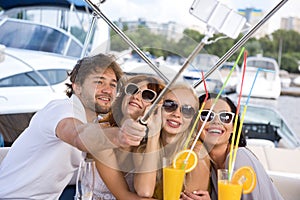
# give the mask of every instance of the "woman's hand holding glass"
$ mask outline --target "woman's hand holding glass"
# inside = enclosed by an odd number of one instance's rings
[[[181,197],[180,200],[211,200],[210,196],[209,195],[208,191],[205,191],[200,190],[192,192],[184,191],[185,192],[181,193]]]

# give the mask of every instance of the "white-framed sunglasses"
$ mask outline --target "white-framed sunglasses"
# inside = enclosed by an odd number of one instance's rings
[[[142,99],[146,102],[151,102],[156,98],[157,94],[156,92],[150,89],[147,89],[141,90],[138,85],[137,85],[133,83],[130,83],[125,86],[125,94],[130,95],[135,95],[139,93],[140,91],[141,93]]]
[[[208,116],[207,122],[213,121],[216,115],[217,116],[218,116],[219,121],[223,123],[224,124],[230,124],[232,122],[235,115],[235,113],[229,112],[221,112],[217,113],[212,111],[211,112],[209,116],[208,115],[209,113],[211,111],[207,110],[202,110],[201,114],[200,115],[200,119],[203,123],[204,122],[207,116]]]

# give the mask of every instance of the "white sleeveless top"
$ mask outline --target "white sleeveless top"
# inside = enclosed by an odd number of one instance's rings
[[[116,200],[116,199],[107,187],[100,176],[99,173],[96,173],[95,178],[95,184],[94,189],[93,200]],[[124,176],[129,187],[130,191],[134,192],[133,180],[134,174],[129,172]]]

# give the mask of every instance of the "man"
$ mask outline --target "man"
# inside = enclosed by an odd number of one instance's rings
[[[122,75],[122,72],[119,66],[112,57],[101,54],[84,58],[78,61],[70,75],[71,84],[68,87],[67,94],[70,98],[52,101],[44,108],[36,113],[33,117],[29,125],[14,143],[0,166],[0,199],[58,199],[64,188],[70,181],[79,164],[85,158],[85,153],[91,149],[95,152],[119,146],[124,147],[132,145],[138,145],[145,134],[145,127],[136,122],[128,121],[122,126],[120,130],[116,128],[111,128],[101,129],[98,123],[93,123],[99,114],[104,114],[108,112],[116,94],[118,82]]]

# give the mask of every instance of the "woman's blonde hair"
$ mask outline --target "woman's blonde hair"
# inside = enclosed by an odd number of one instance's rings
[[[174,149],[173,153],[169,155],[165,155],[163,156],[167,156],[171,159],[168,160],[173,160],[174,156],[181,150],[183,150],[184,147],[189,135],[191,134],[192,128],[195,122],[196,118],[196,112],[192,119],[190,124],[188,128],[184,131],[181,133],[177,133],[178,137],[176,137],[176,141],[175,141],[170,145],[172,145],[172,149]],[[197,95],[194,89],[189,85],[185,83],[178,83],[176,84],[175,84],[169,88],[167,90],[166,94],[175,90],[182,89],[184,89],[191,92],[191,96],[185,98],[194,98],[194,99],[196,103],[195,111],[198,111],[199,109],[199,103]],[[192,138],[195,133],[196,133],[195,129],[193,133],[192,134]],[[160,137],[161,142],[162,144],[162,134]]]
[[[162,198],[162,170],[163,164],[171,165],[174,158],[176,154],[180,151],[184,149],[186,142],[193,142],[191,141],[187,141],[189,137],[190,133],[192,139],[196,132],[196,128],[191,134],[192,128],[196,120],[197,115],[196,112],[191,121],[190,124],[186,130],[181,133],[177,133],[178,137],[170,144],[164,147],[163,145],[162,128],[160,135],[160,147],[159,156],[162,161],[163,157],[167,157],[168,162],[170,163],[160,163],[162,169],[158,169],[157,173],[157,177],[156,179],[157,183],[155,188],[154,197],[157,198]],[[194,98],[194,99],[196,103],[196,107],[194,108],[197,112],[199,109],[199,103],[197,95],[195,91],[191,86],[186,84],[187,83],[177,83],[168,88],[165,94],[172,92],[175,90],[182,89],[184,89],[191,92],[191,96],[185,97],[188,98]],[[170,152],[167,156],[166,152]]]
[[[175,141],[171,144],[170,144],[168,148],[172,149],[173,153],[169,155],[165,155],[165,153],[162,138],[162,133],[163,127],[161,128],[160,137],[160,142],[159,140],[161,150],[158,152],[161,154],[160,157],[166,157],[166,156],[171,159],[168,160],[172,160],[176,154],[177,153],[184,148],[184,146],[195,122],[196,116],[196,112],[188,128],[184,132],[176,134],[178,135],[178,136]],[[169,88],[167,89],[165,94],[167,94],[174,91],[174,90],[181,89],[185,89],[191,92],[191,96],[186,98],[194,98],[195,102],[196,102],[196,106],[194,109],[197,111],[199,108],[199,103],[197,95],[192,87],[188,85],[185,83],[176,83]],[[147,144],[143,143],[137,148],[137,152],[142,153],[145,149]],[[195,131],[192,134],[192,138],[195,133]]]

